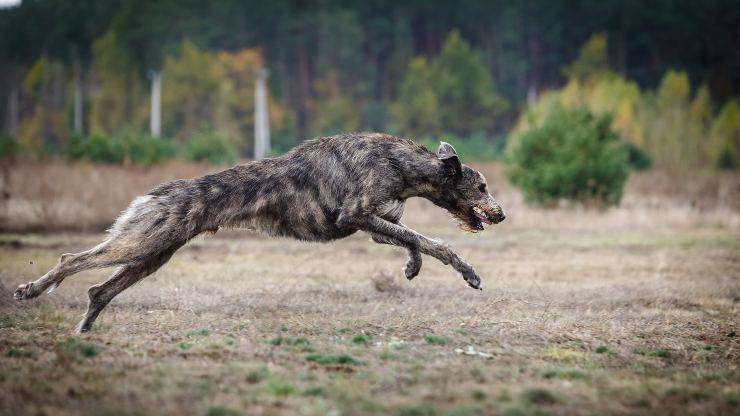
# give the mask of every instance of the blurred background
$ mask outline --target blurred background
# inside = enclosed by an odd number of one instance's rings
[[[454,0],[189,1],[185,0],[0,0],[0,415],[144,415],[153,413],[169,415],[479,415],[740,414],[739,356],[740,281],[740,0]],[[257,158],[278,156],[307,138],[353,131],[376,131],[409,137],[435,151],[441,139],[452,143],[464,161],[485,174],[491,191],[507,212],[507,220],[478,234],[462,232],[443,210],[420,198],[409,199],[402,223],[449,244],[477,269],[485,291],[471,291],[450,267],[426,257],[420,276],[409,282],[401,275],[406,250],[372,243],[364,232],[329,244],[312,244],[233,230],[191,241],[161,271],[118,296],[85,337],[69,337],[87,301],[88,288],[104,279],[100,271],[83,272],[66,280],[52,295],[24,303],[11,301],[13,289],[55,267],[61,254],[88,250],[132,199],[164,181],[195,177]]]
[[[466,162],[506,162],[508,175],[530,203],[556,205],[564,200],[617,205],[630,172],[649,169],[671,176],[700,172],[707,178],[738,166],[740,139],[740,51],[740,6],[733,0],[683,1],[454,1],[294,1],[2,0],[0,14],[0,112],[2,119],[3,194],[6,200],[30,187],[47,196],[55,184],[42,185],[43,169],[58,168],[49,177],[79,174],[93,164],[105,171],[104,165],[121,166],[129,172],[175,165],[155,180],[203,172],[185,161],[224,166],[240,160],[282,154],[305,138],[351,131],[379,131],[410,137],[431,147],[441,138],[453,143]],[[33,183],[12,181],[12,174],[36,179]],[[21,200],[9,210],[29,211]],[[75,165],[73,172],[58,165]]]

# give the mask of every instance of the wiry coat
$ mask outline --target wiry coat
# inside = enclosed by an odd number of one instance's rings
[[[421,253],[431,255],[456,268],[471,286],[478,288],[480,281],[473,269],[446,246],[419,234],[399,223],[406,198],[417,196],[424,197],[454,214],[468,231],[483,229],[482,223],[500,222],[504,217],[503,211],[485,189],[485,180],[481,174],[460,163],[451,146],[443,143],[437,155],[410,140],[380,134],[364,133],[342,135],[306,141],[283,156],[251,162],[195,179],[177,180],[162,184],[132,202],[111,228],[107,240],[87,252],[63,255],[56,267],[40,279],[20,286],[15,293],[17,300],[35,297],[48,288],[54,288],[67,276],[85,269],[100,267],[121,266],[107,282],[90,288],[90,307],[78,330],[86,331],[106,304],[118,293],[159,268],[187,241],[204,232],[214,232],[223,227],[254,229],[275,236],[286,236],[309,241],[327,241],[345,237],[359,230],[368,231],[376,242],[401,246],[410,251],[405,275],[411,280],[421,268]]]

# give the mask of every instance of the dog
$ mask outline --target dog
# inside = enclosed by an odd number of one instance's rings
[[[473,267],[440,241],[428,238],[400,223],[405,201],[412,197],[421,197],[450,212],[464,230],[476,232],[505,219],[505,212],[488,191],[486,180],[481,173],[463,164],[451,144],[442,142],[436,154],[411,140],[378,133],[356,133],[307,140],[282,156],[254,161],[194,179],[177,180],[161,184],[132,202],[108,231],[108,239],[89,250],[74,254],[63,254],[55,267],[39,279],[19,286],[13,296],[18,300],[30,299],[55,288],[67,277],[86,269],[119,267],[106,282],[88,288],[89,307],[75,331],[79,333],[89,331],[100,312],[117,294],[159,269],[179,248],[201,233],[214,232],[221,228],[248,228],[276,236],[286,236],[308,241],[329,241],[346,237],[358,231],[368,232],[374,242],[404,247],[409,253],[403,274],[409,280],[417,276],[422,265],[421,254],[429,255],[454,268],[472,288],[480,289],[481,282]]]

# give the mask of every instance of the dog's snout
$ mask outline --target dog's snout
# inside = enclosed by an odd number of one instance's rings
[[[494,219],[493,217],[494,223],[496,223],[497,224],[505,220],[506,216],[506,214],[504,210],[499,207],[495,210]]]

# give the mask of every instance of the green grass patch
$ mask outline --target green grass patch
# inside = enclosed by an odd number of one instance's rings
[[[236,410],[230,408],[219,406],[214,406],[208,408],[204,414],[204,416],[239,416],[242,414]]]
[[[552,368],[544,370],[541,374],[541,377],[545,379],[577,380],[579,380],[587,378],[587,374],[577,369],[568,369]]]
[[[291,337],[287,337],[279,336],[269,340],[268,343],[272,345],[279,346],[283,345],[285,346],[289,346],[306,347],[311,346],[311,342],[307,338],[303,337],[296,337],[298,338]]]
[[[210,330],[206,328],[201,328],[203,329],[194,330],[187,333],[186,334],[186,338],[190,338],[206,337],[210,335]]]
[[[443,346],[448,344],[450,341],[450,339],[446,337],[433,335],[428,335],[424,338],[429,344]]]
[[[34,351],[18,348],[11,347],[6,353],[7,358],[8,357],[17,358],[32,358],[36,356],[36,352]]]
[[[399,356],[391,351],[387,349],[383,349],[378,355],[379,358],[384,361],[392,361],[398,359]]]
[[[363,362],[345,354],[338,355],[328,354],[311,354],[306,357],[306,361],[314,362],[325,365],[335,364],[352,365],[363,365]]]
[[[301,394],[302,396],[311,397],[324,397],[328,396],[326,391],[323,387],[319,386],[313,386],[304,390]]]
[[[452,409],[444,413],[444,416],[476,416],[488,414],[481,409],[477,407],[464,406],[460,406]]]
[[[544,358],[559,362],[568,363],[575,363],[582,362],[586,360],[586,355],[584,352],[561,348],[553,346],[548,348],[544,351],[543,356]]]
[[[521,395],[521,400],[526,403],[538,405],[550,405],[559,402],[555,395],[548,390],[541,388],[531,388],[524,391]]]
[[[671,357],[671,353],[667,350],[659,349],[660,350],[656,350],[649,353],[649,356],[661,358],[669,358]]]
[[[425,403],[426,404],[411,405],[402,407],[398,410],[397,415],[400,416],[436,416],[437,414],[435,408],[430,405]]]
[[[600,346],[598,346],[594,351],[598,354],[609,355],[611,356],[616,355],[616,352],[604,345]]]
[[[685,404],[693,402],[703,402],[711,399],[711,394],[704,390],[695,389],[684,387],[672,387],[665,391],[665,397],[670,400]]]
[[[262,368],[252,370],[248,372],[245,379],[248,383],[255,384],[260,382],[265,379],[269,376],[269,370],[265,367],[260,367]]]
[[[180,342],[179,344],[178,342],[178,347],[182,350],[187,350],[193,347],[194,345],[193,343],[185,342]]]
[[[66,357],[74,359],[81,359],[92,358],[99,355],[100,350],[97,346],[75,337],[72,337],[59,344],[59,352]]]
[[[281,380],[277,378],[270,378],[267,383],[267,388],[268,392],[276,396],[287,396],[291,395],[295,393],[295,388],[290,384],[286,383]]]
[[[367,335],[356,335],[351,339],[351,343],[355,344],[356,345],[367,345],[371,342],[372,338],[371,336]]]

